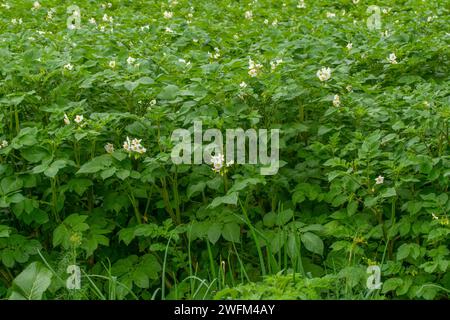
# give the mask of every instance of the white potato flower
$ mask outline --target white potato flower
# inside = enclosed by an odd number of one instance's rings
[[[73,120],[77,123],[80,124],[83,120],[84,119],[83,115],[76,115],[75,119]]]
[[[341,104],[339,95],[335,94],[337,95],[334,95],[333,100],[333,104],[335,107],[339,107],[340,105]]]
[[[146,152],[147,150],[141,144],[142,139],[137,139],[135,138],[130,141],[130,139],[128,136],[123,144],[123,148],[130,154],[134,152],[140,154],[142,154]]]
[[[63,120],[66,125],[69,125],[70,123],[70,121],[67,115],[68,114],[64,114],[64,116]]]
[[[277,59],[275,60],[270,62],[271,67],[271,71],[274,71],[278,66],[279,65],[283,62],[282,59]]]
[[[64,69],[69,70],[69,71],[73,70],[73,65],[69,63],[64,65]]]
[[[228,167],[234,164],[234,161],[232,160],[226,163],[225,162],[224,155],[220,153],[218,153],[218,154],[211,157],[211,163],[213,166],[212,170],[219,173],[224,166]]]
[[[216,47],[214,49],[215,52],[213,53],[208,52],[208,56],[211,58],[217,59],[221,56],[220,53],[220,49]]]
[[[391,53],[388,57],[389,58],[387,58],[390,63],[393,64],[397,64],[397,60],[396,62],[397,57],[396,57],[395,53]]]
[[[214,59],[218,59],[220,57],[220,53],[219,52],[215,52],[217,53],[214,53],[213,57]]]
[[[173,16],[173,12],[165,11],[164,11],[163,15],[165,19],[171,19]]]
[[[244,88],[243,89],[247,87],[247,83],[243,81],[240,83],[240,88]]]
[[[109,67],[111,68],[115,68],[116,66],[116,61],[115,60],[111,60],[109,63]]]
[[[130,56],[127,58],[127,64],[131,65],[135,63],[136,59]]]
[[[104,147],[106,152],[111,154],[112,153],[114,152],[114,145],[110,143],[107,143]]]
[[[320,81],[326,81],[330,79],[331,77],[331,70],[332,69],[323,67],[319,70],[318,70],[316,74]]]
[[[52,20],[53,18],[53,14],[56,13],[56,9],[52,8],[50,8],[47,13],[47,19]]]
[[[261,64],[257,63],[256,63],[251,59],[249,59],[249,65],[248,70],[249,68],[248,74],[252,77],[256,77],[260,72],[263,66]]]
[[[380,175],[376,178],[375,177],[376,184],[383,184],[384,180],[384,177]]]
[[[347,49],[350,50],[352,49],[353,45],[350,41],[346,46]]]
[[[16,19],[17,18],[13,18],[11,21],[12,24],[14,25],[19,24],[20,26],[23,22],[22,18]]]
[[[5,148],[9,145],[8,142],[9,141],[3,140],[2,141],[0,145],[0,149]]]
[[[306,8],[306,4],[305,4],[304,0],[300,0],[298,4],[297,3],[297,8],[302,9],[302,8]]]
[[[381,32],[381,36],[386,38],[390,36],[390,32],[387,30],[383,31],[385,32]]]
[[[246,19],[251,20],[253,17],[253,15],[252,11],[246,11],[244,15]]]
[[[111,16],[106,15],[108,14],[104,14],[102,18],[103,21],[106,22],[110,22],[112,23],[113,21],[113,17]]]
[[[187,60],[181,58],[177,61],[184,64],[187,66],[188,66],[192,63],[189,61],[185,61]]]

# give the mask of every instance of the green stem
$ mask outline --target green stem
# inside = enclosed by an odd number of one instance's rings
[[[59,223],[61,222],[57,208],[57,196],[56,177],[52,178],[51,179],[51,183],[52,201],[52,211],[56,222]]]
[[[217,279],[217,275],[214,264],[214,261],[211,248],[210,245],[208,238],[206,241],[207,245],[208,254],[210,262],[211,274],[212,272],[213,279]]]
[[[264,256],[263,256],[259,241],[253,226],[241,201],[239,201],[240,205],[245,217],[245,219],[250,230],[253,238],[255,242],[257,251],[258,253],[260,263],[262,274],[264,277],[266,274],[266,269],[264,261]]]
[[[134,196],[132,189],[129,183],[127,182],[128,187],[129,191],[129,198],[132,204],[137,222],[139,223],[137,224],[142,224],[142,219],[141,215],[139,211],[139,203]]]

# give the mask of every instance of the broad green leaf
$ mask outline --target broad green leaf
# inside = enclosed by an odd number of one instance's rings
[[[236,223],[228,223],[224,225],[222,231],[222,236],[223,236],[225,240],[233,242],[240,242],[240,226]]]
[[[238,200],[238,194],[237,192],[233,192],[224,196],[215,198],[210,205],[211,208],[213,208],[217,207],[222,204],[229,204],[236,205]]]
[[[385,189],[381,192],[380,197],[384,198],[393,197],[397,195],[396,192],[395,188],[391,188],[393,187]]]
[[[44,293],[50,285],[52,277],[52,272],[48,269],[38,262],[33,262],[24,270],[13,280],[13,289],[12,293],[9,298],[11,300],[41,300]]]
[[[302,243],[306,246],[304,247],[311,252],[321,255],[323,254],[324,246],[323,242],[318,236],[313,233],[309,232],[306,232],[301,235],[301,239]]]
[[[77,174],[82,174],[95,173],[99,171],[103,170],[110,166],[112,163],[112,159],[109,155],[105,154],[97,157],[82,165],[80,169],[78,170]]]
[[[218,240],[219,239],[222,232],[222,225],[218,223],[212,223],[208,230],[207,236],[208,234],[208,238],[212,244],[215,244]]]
[[[386,293],[390,291],[395,290],[403,284],[403,280],[400,278],[390,278],[385,281],[383,285],[382,293]]]
[[[179,87],[175,85],[169,85],[165,87],[164,87],[157,97],[158,99],[167,100],[174,100],[177,96],[179,92]]]

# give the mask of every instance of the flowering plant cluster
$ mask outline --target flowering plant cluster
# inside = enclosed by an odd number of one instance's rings
[[[449,10],[442,1],[410,1],[308,0],[229,0],[79,1],[75,4],[53,0],[0,0],[0,245],[0,299],[448,299],[450,287],[450,134],[448,22]],[[66,285],[65,280],[77,275],[65,271],[82,269],[81,290]],[[260,174],[273,165],[278,170],[272,175]],[[174,132],[180,133],[178,144],[172,139]],[[180,145],[177,161],[171,154]],[[376,286],[368,280],[379,277]]]

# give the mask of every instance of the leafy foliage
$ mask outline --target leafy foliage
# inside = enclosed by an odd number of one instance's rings
[[[450,291],[449,252],[450,118],[448,27],[449,9],[445,1],[380,1],[381,30],[367,27],[376,25],[365,1],[303,1],[241,1],[112,1],[104,4],[83,0],[69,11],[64,2],[52,0],[37,3],[10,0],[1,3],[0,80],[0,298],[23,299],[178,299],[227,298],[314,299],[337,298],[446,299]],[[260,175],[260,165],[234,164],[218,175],[208,164],[173,164],[171,133],[180,127],[190,131],[199,119],[205,128],[280,129],[280,169],[276,175]],[[81,266],[83,288],[75,293],[65,287],[68,265]],[[383,285],[379,291],[366,288],[367,265],[380,265]]]

